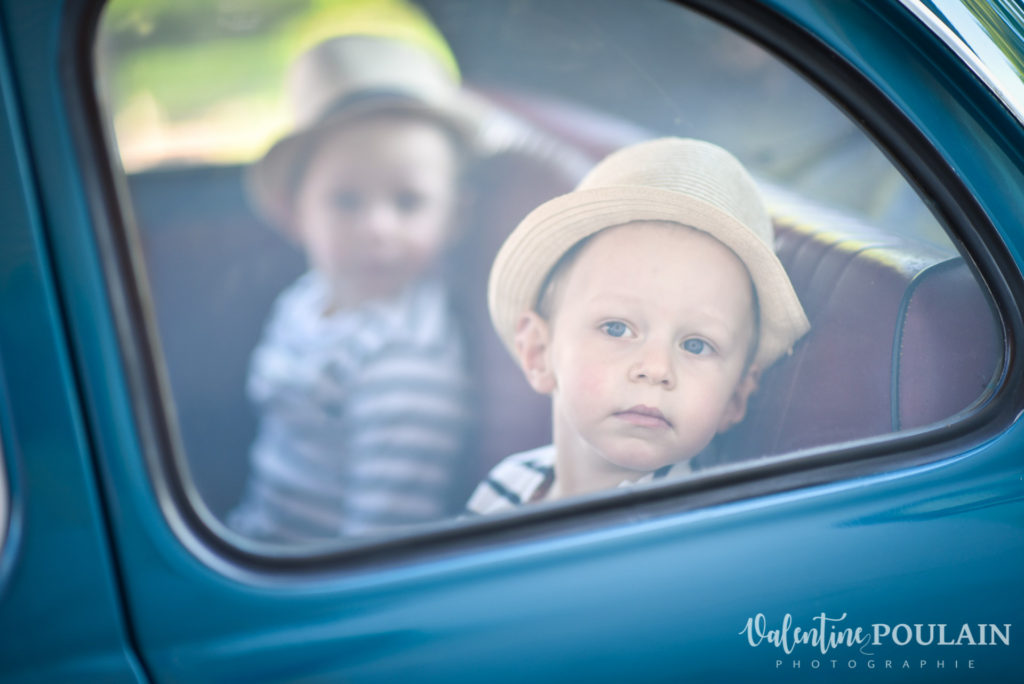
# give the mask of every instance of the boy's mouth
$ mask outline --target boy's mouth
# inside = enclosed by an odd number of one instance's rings
[[[643,405],[636,405],[625,410],[616,412],[614,415],[627,422],[642,427],[660,428],[663,427],[671,427],[671,423],[659,409]]]

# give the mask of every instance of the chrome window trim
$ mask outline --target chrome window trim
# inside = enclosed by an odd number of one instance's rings
[[[1007,83],[1007,78],[998,76],[995,71],[1005,71],[994,63],[1002,61],[990,59],[996,54],[1002,55],[999,48],[993,44],[986,32],[975,23],[966,22],[952,27],[953,19],[944,13],[945,20],[928,7],[920,0],[900,0],[901,4],[949,47],[955,54],[986,86],[1018,121],[1024,125],[1024,83],[1015,73],[1009,72],[1011,82],[1017,85],[1016,92]],[[988,60],[966,43],[958,32],[966,34],[992,49],[992,54]]]
[[[7,536],[8,531],[10,498],[6,473],[7,464],[5,459],[3,446],[0,442],[0,553],[2,553]]]

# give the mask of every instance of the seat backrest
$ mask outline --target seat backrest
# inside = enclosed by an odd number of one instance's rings
[[[208,167],[198,166],[151,171],[131,175],[128,183],[140,232],[163,354],[175,402],[178,426],[190,465],[192,478],[207,505],[217,514],[226,511],[240,495],[248,468],[248,451],[256,431],[256,416],[245,395],[245,380],[251,352],[259,336],[275,296],[303,271],[302,253],[252,213],[242,191],[241,166]]]
[[[950,418],[984,396],[1000,364],[1000,335],[988,298],[962,258],[955,253],[869,231],[858,234],[791,223],[777,224],[777,249],[813,327],[789,355],[768,369],[749,405],[746,419],[722,437],[712,462],[729,462],[873,436],[929,425]]]
[[[534,392],[527,384],[522,373],[493,330],[487,306],[487,282],[492,262],[504,240],[526,214],[541,203],[572,189],[578,179],[573,168],[561,166],[557,159],[514,150],[493,157],[480,164],[470,181],[471,198],[464,237],[453,255],[449,275],[470,350],[470,365],[476,393],[476,436],[474,449],[464,479],[466,498],[494,464],[510,454],[548,443],[551,438],[550,399]]]

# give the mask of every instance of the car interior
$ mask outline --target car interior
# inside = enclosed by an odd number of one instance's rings
[[[983,399],[1001,364],[1000,334],[989,303],[965,261],[955,252],[888,233],[765,182],[766,197],[775,214],[777,250],[813,325],[791,354],[764,373],[745,420],[717,440],[718,448],[698,456],[702,468],[877,436],[946,421]],[[236,501],[244,482],[248,449],[257,420],[244,392],[247,363],[275,295],[304,269],[300,252],[253,214],[243,191],[244,165],[167,167],[133,174],[129,178],[134,215],[141,235],[155,315],[181,437],[195,486],[212,512],[223,515]],[[642,129],[604,114],[549,98],[491,91],[486,95],[523,121],[529,134],[481,162],[468,175],[471,200],[462,237],[446,266],[470,348],[478,411],[475,445],[465,464],[464,495],[502,456],[549,442],[550,418],[547,398],[533,393],[491,329],[484,299],[490,262],[507,233],[535,205],[571,189],[589,162],[645,135]]]

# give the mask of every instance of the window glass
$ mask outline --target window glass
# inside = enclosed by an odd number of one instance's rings
[[[668,480],[727,464],[945,423],[985,397],[1002,357],[987,295],[923,201],[868,135],[802,77],[753,42],[685,8],[657,1],[589,3],[582,22],[578,3],[529,0],[228,1],[111,0],[101,22],[97,51],[101,105],[110,123],[143,252],[175,422],[191,479],[205,506],[236,535],[289,544],[355,542],[459,519],[472,494],[471,513],[505,511],[641,481]],[[526,218],[519,247],[503,250],[488,310],[488,277],[498,248],[525,216],[542,204],[549,218]],[[623,179],[657,192],[622,191]]]

